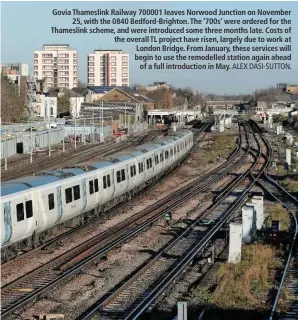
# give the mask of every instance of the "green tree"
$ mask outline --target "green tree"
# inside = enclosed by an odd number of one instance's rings
[[[1,117],[3,122],[19,122],[22,118],[26,117],[26,110],[25,101],[20,97],[19,93],[18,86],[11,81],[5,74],[1,74]]]

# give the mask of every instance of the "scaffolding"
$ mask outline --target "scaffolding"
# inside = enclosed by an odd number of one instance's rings
[[[27,83],[27,107],[29,112],[30,118],[31,119],[33,118],[36,113],[36,107],[35,109],[36,103],[36,83],[34,78],[33,73],[32,74],[28,76]]]

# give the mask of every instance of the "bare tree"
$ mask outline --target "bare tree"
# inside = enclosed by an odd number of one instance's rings
[[[5,75],[1,74],[1,116],[3,122],[19,122],[22,118],[26,117],[26,109],[25,102],[19,95],[18,89],[17,85],[11,82],[9,78]]]

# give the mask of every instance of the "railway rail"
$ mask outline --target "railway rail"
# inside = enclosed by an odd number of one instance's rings
[[[297,245],[298,223],[298,200],[280,185],[265,172],[262,179],[258,179],[258,184],[262,187],[264,191],[268,193],[274,200],[278,202],[287,209],[291,216],[292,224],[292,242],[291,242],[281,280],[275,297],[270,316],[270,320],[280,319],[281,320],[291,320],[298,319],[298,250]],[[290,293],[287,302],[289,307],[287,311],[278,313],[276,310],[279,302],[281,293],[284,286],[287,286]],[[264,139],[271,156],[273,151],[268,141]],[[289,275],[289,283],[286,285],[286,279]],[[257,130],[260,132],[261,128]]]
[[[251,189],[263,173],[269,163],[268,159],[262,162],[261,167],[253,180],[247,185],[243,183],[255,169],[263,156],[259,145],[259,155],[253,155],[255,159],[254,163],[248,171],[238,176],[231,186],[222,192],[217,203],[175,239],[158,254],[148,262],[133,276],[105,296],[100,303],[91,308],[81,319],[89,319],[97,315],[102,319],[137,319],[183,272],[187,266],[193,259],[205,249],[209,242],[244,202],[247,198]],[[239,191],[239,196],[231,197],[233,191],[242,184],[242,187]],[[198,225],[203,219],[210,222],[204,226],[206,227],[197,229]],[[250,151],[250,141],[249,139],[246,154]]]
[[[270,316],[270,320],[280,319],[281,320],[291,320],[298,319],[298,250],[297,245],[298,223],[297,211],[298,205],[298,200],[294,197],[275,181],[272,178],[265,174],[263,179],[258,182],[261,187],[274,199],[281,204],[290,212],[292,219],[293,231],[292,229],[293,236],[288,253],[281,280],[275,297]],[[290,293],[289,294],[287,302],[289,307],[286,312],[276,312],[282,290],[286,285]],[[289,281],[286,282],[287,277],[289,277]]]
[[[20,159],[16,159],[9,165],[13,167],[13,171],[10,170],[6,172],[2,170],[2,181],[6,181],[14,179],[21,177],[25,175],[29,175],[35,173],[36,171],[49,169],[55,167],[53,163],[59,164],[64,166],[73,164],[74,156],[77,163],[91,159],[97,156],[107,156],[118,151],[128,148],[132,146],[141,144],[144,139],[148,139],[146,140],[149,141],[155,138],[158,132],[149,132],[143,136],[127,140],[122,142],[121,145],[115,143],[115,141],[111,141],[104,144],[89,145],[81,146],[80,148],[68,150],[69,152],[54,156],[53,159],[46,157],[46,159],[52,161],[45,161],[45,157],[39,158],[35,160],[32,164],[25,163],[19,160]]]
[[[12,283],[7,285],[2,288],[2,304],[1,315],[3,316],[8,314],[17,309],[25,303],[33,298],[38,294],[58,283],[61,278],[68,276],[79,270],[80,266],[77,265],[73,270],[68,270],[69,262],[73,264],[81,261],[81,265],[87,264],[87,261],[83,261],[85,257],[95,251],[96,255],[92,258],[97,258],[100,254],[104,255],[107,250],[104,252],[99,252],[97,251],[114,238],[114,247],[115,247],[130,237],[143,230],[152,223],[153,219],[157,219],[164,213],[158,208],[161,204],[161,202],[155,205],[156,210],[150,213],[153,217],[151,220],[145,221],[146,217],[148,220],[149,208],[146,213],[144,211],[136,215],[117,226],[105,232],[76,248],[59,257],[53,261],[35,270],[24,277],[18,279]],[[163,210],[169,206],[168,198],[164,200]],[[130,229],[123,229],[129,225],[134,221],[135,230],[130,226]],[[29,285],[32,290],[18,290],[18,288],[28,287]],[[202,129],[210,127],[211,123],[207,123],[202,128]],[[43,280],[40,279],[48,274],[49,277]],[[82,261],[76,258],[81,254]],[[57,269],[61,264],[63,267],[57,271]],[[120,239],[120,237],[122,230],[124,233]],[[178,195],[177,191],[172,197]],[[99,244],[95,244],[99,241],[101,241]],[[116,231],[120,231],[117,235]]]
[[[98,217],[90,220],[83,225],[81,225],[74,227],[59,235],[54,238],[47,240],[42,244],[36,248],[28,251],[26,248],[18,255],[23,257],[27,254],[31,254],[39,250],[46,250],[48,249],[57,243],[61,242],[64,239],[70,235],[73,234],[86,227],[91,223],[93,223],[102,219],[102,215]],[[143,137],[137,141],[137,145],[143,144],[145,140],[150,141],[159,135],[158,131],[153,131]],[[202,132],[210,129],[212,123],[212,119],[206,122],[208,123],[203,123],[197,131],[197,136]],[[146,191],[154,185],[160,182],[166,175],[155,182],[155,184],[149,186],[141,191],[138,195],[140,195]],[[116,206],[105,212],[107,214],[120,207],[124,203],[120,203],[120,204]],[[198,140],[196,146],[202,140],[207,133],[205,132],[203,136]],[[109,154],[114,152],[110,149],[109,149]],[[2,263],[3,265],[11,260],[9,260]],[[196,145],[195,147],[190,151],[195,151]],[[75,164],[79,162],[78,160]]]
[[[127,220],[122,224],[118,225],[104,233],[59,257],[53,261],[37,269],[25,276],[2,288],[2,317],[17,309],[36,297],[39,294],[52,287],[68,276],[72,275],[94,259],[104,255],[111,250],[131,237],[142,231],[163,215],[165,210],[172,209],[182,202],[176,199],[180,191],[172,193],[171,198],[163,199],[163,206],[160,201],[154,206],[153,211],[148,209],[134,216]],[[188,185],[184,189],[184,201],[185,201],[205,188],[209,183],[217,181],[227,174],[227,164],[220,166],[220,173],[209,175],[204,179],[200,178]],[[230,165],[237,166],[239,161],[234,160],[234,164],[231,160]],[[22,290],[18,291],[18,288],[25,288],[29,286],[31,290]],[[203,179],[202,183],[198,185],[199,179]],[[134,227],[130,224],[134,221],[135,223]],[[104,246],[109,242],[109,247]],[[239,145],[238,150],[241,150]]]

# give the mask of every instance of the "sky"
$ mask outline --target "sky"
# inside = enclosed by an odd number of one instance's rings
[[[298,2],[260,2],[163,2],[101,2],[1,2],[1,63],[27,63],[31,71],[33,64],[33,51],[42,48],[43,44],[68,44],[78,51],[78,62],[79,80],[87,82],[87,55],[97,49],[121,49],[130,54],[130,84],[148,85],[155,81],[164,81],[176,87],[190,87],[196,91],[207,93],[228,94],[249,93],[258,88],[263,88],[274,86],[278,83],[298,83],[298,35]],[[135,44],[128,43],[120,44],[114,42],[114,35],[94,34],[52,34],[51,27],[68,28],[73,28],[72,21],[73,16],[56,16],[52,14],[53,9],[63,10],[75,8],[81,10],[116,9],[134,10],[140,8],[179,10],[191,9],[196,10],[212,10],[216,9],[229,10],[235,9],[242,10],[255,10],[259,9],[268,10],[292,10],[292,70],[232,70],[228,71],[220,70],[160,70],[139,70],[140,62],[134,61]]]

